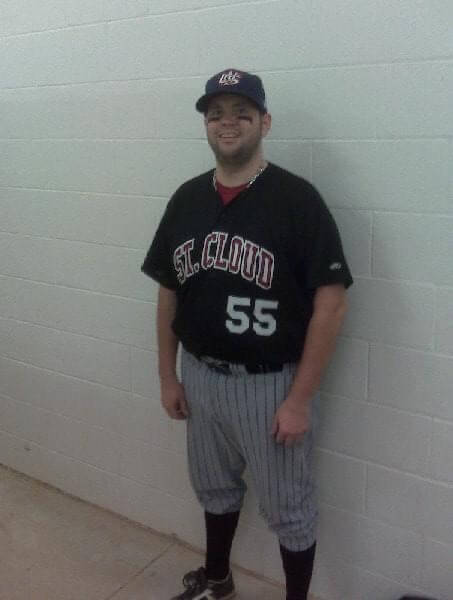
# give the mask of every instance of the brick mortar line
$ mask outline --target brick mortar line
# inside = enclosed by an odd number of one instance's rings
[[[15,275],[5,274],[0,272],[0,279],[11,279],[28,282],[34,284],[50,287],[54,287],[74,291],[85,293],[97,296],[106,296],[106,297],[130,301],[147,305],[157,306],[157,300],[147,300],[116,294],[112,294],[107,292],[85,288],[81,288],[56,282],[51,282],[40,280],[32,279]],[[11,320],[15,320],[17,319],[5,317],[0,314],[0,319]],[[121,343],[124,345],[130,346],[132,344]],[[28,321],[24,321],[24,323],[28,323]],[[39,322],[34,324],[39,325]]]
[[[82,420],[79,418],[42,407],[27,401],[19,400],[0,391],[0,397],[12,403],[16,403],[23,406],[29,407],[37,411],[41,411],[47,414],[50,414],[67,421],[86,426],[90,429],[109,433],[116,437],[134,444],[151,448],[155,447],[162,451],[181,458],[186,458],[178,450],[143,440],[139,438],[132,438],[115,430]],[[91,463],[87,463],[84,459],[66,454],[61,451],[47,446],[43,446],[37,441],[32,439],[24,438],[31,443],[36,444],[49,450],[63,455],[74,460],[79,460],[97,468],[101,470],[109,471]],[[17,433],[3,429],[3,431],[17,437]],[[111,472],[116,475],[127,477],[119,473]],[[132,478],[129,479],[137,481]],[[144,483],[139,481],[137,483]]]
[[[353,138],[343,137],[325,137],[321,138],[311,137],[284,138],[274,137],[267,138],[264,142],[264,146],[274,143],[293,143],[313,145],[313,150],[315,144],[321,145],[329,143],[334,144],[342,143],[355,144],[372,144],[376,145],[385,143],[424,142],[447,142],[453,139],[453,134],[447,133],[448,134],[435,136],[423,135],[413,136],[407,135],[391,137],[357,137]],[[170,138],[150,137],[130,138],[125,137],[107,138],[92,138],[58,137],[0,138],[0,143],[37,142],[56,142],[65,143],[69,142],[86,143],[118,143],[122,142],[137,143],[153,142],[166,143],[206,143],[206,137]]]
[[[3,35],[0,35],[0,40],[4,39],[19,38],[30,36],[34,36],[65,31],[70,31],[92,27],[98,27],[107,25],[140,20],[143,21],[177,15],[182,15],[226,9],[234,7],[252,6],[277,3],[280,0],[249,0],[245,2],[233,2],[206,7],[196,7],[186,10],[166,11],[158,13],[151,13],[148,8],[144,14],[110,19],[96,20],[85,23],[64,24],[61,26],[48,29],[42,29],[26,31]]]
[[[14,237],[19,237],[22,239],[26,239],[39,240],[53,242],[64,242],[76,244],[84,244],[92,246],[98,246],[110,249],[113,248],[127,251],[138,252],[143,252],[145,257],[149,245],[146,247],[135,247],[107,242],[103,243],[90,240],[87,240],[72,238],[54,237],[18,231],[9,231],[0,229],[0,235],[2,234]],[[29,279],[20,276],[4,274],[0,272],[0,276],[9,276],[24,279]]]
[[[91,463],[83,459],[72,456],[60,451],[52,449],[37,442],[20,436],[4,429],[0,428],[0,434],[4,434],[22,442],[35,446],[50,454],[56,454],[76,463],[86,466],[97,471],[126,481],[159,493],[165,496],[176,499],[183,502],[189,502],[192,500],[182,496],[176,495],[144,481],[139,481],[123,474],[118,473]]]
[[[4,360],[16,363],[24,367],[29,367],[57,376],[74,380],[78,382],[101,387],[107,390],[111,390],[132,396],[137,396],[140,398],[148,401],[152,399],[150,396],[143,396],[132,389],[128,390],[116,387],[95,381],[90,380],[51,369],[47,367],[40,366],[15,358],[0,353],[0,361]],[[153,353],[157,355],[157,350],[143,350],[143,352]]]
[[[271,69],[268,70],[251,67],[251,70],[261,74],[275,74],[286,73],[290,74],[308,70],[345,69],[356,69],[375,68],[397,66],[415,66],[427,64],[449,64],[453,63],[453,58],[449,56],[422,59],[398,59],[391,61],[364,63],[335,63],[315,65],[308,65],[291,68]],[[100,85],[108,83],[116,83],[173,81],[193,79],[204,79],[212,74],[203,72],[202,73],[190,75],[184,74],[159,77],[134,77],[122,79],[100,79],[72,82],[46,83],[8,87],[0,87],[0,93],[3,91],[60,87],[67,87],[85,85]]]
[[[148,195],[140,194],[133,194],[113,192],[86,191],[74,190],[65,190],[57,189],[41,188],[18,186],[4,186],[0,185],[0,190],[6,190],[17,191],[17,190],[33,192],[48,192],[54,194],[70,193],[85,196],[104,196],[116,198],[138,198],[148,200],[168,200],[170,195],[156,195],[152,194]]]

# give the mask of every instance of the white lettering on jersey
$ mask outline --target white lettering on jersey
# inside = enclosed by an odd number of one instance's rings
[[[256,280],[257,285],[264,289],[269,289],[271,286],[273,277],[274,269],[274,258],[273,254],[262,248],[260,252],[260,264],[258,274]]]
[[[229,234],[225,232],[213,231],[206,235],[203,244],[201,259],[201,266],[203,270],[213,269],[227,271],[233,274],[237,274],[247,281],[255,281],[256,285],[263,289],[270,289],[273,281],[275,260],[273,253],[251,241],[238,236],[232,237],[228,249],[227,245]],[[192,261],[192,254],[195,244],[194,237],[179,246],[174,251],[173,260],[178,280],[181,285],[189,278],[200,271],[199,264]]]
[[[241,274],[243,278],[249,281],[253,281],[255,278],[257,255],[259,250],[259,246],[247,240],[245,243],[245,248],[243,256]]]
[[[185,272],[186,278],[191,276],[194,272],[193,266],[191,260],[191,253],[194,247],[194,239],[191,239],[183,244],[183,251],[185,259]]]
[[[176,248],[174,252],[173,259],[178,281],[181,285],[185,282],[187,278],[193,275],[195,271],[191,259],[191,253],[194,247],[194,237],[193,239],[188,240]]]
[[[228,269],[228,262],[223,256],[225,245],[229,234],[223,232],[219,232],[218,237],[217,251],[216,254],[214,267],[215,269],[226,270]]]
[[[210,255],[210,246],[217,242],[218,232],[213,232],[205,237],[203,248],[201,264],[202,268],[206,270],[211,268],[214,263],[214,259]]]
[[[239,273],[240,269],[244,245],[244,241],[242,237],[238,236],[234,236],[231,241],[230,247],[229,262],[229,271],[234,274]]]

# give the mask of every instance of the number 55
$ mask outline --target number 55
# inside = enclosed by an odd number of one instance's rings
[[[229,296],[226,311],[230,319],[226,319],[226,327],[231,333],[242,334],[250,328],[250,317],[244,309],[251,307],[252,302],[250,298],[246,297]],[[274,315],[264,312],[278,309],[278,301],[256,299],[254,305],[253,314],[254,318],[252,327],[256,334],[262,336],[270,336],[276,331],[277,325]]]

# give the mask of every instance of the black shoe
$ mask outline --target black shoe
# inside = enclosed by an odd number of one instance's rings
[[[170,600],[229,600],[235,596],[235,588],[231,572],[223,581],[215,582],[207,579],[204,567],[200,567],[197,571],[192,571],[186,574],[183,579],[183,584],[186,589],[180,594],[174,597]]]

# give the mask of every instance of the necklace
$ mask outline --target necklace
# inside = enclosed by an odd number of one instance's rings
[[[258,170],[255,174],[248,182],[246,185],[247,188],[249,188],[263,172],[266,168],[268,163],[264,163]],[[212,184],[215,190],[217,191],[217,185],[216,170],[214,170],[212,178]]]

